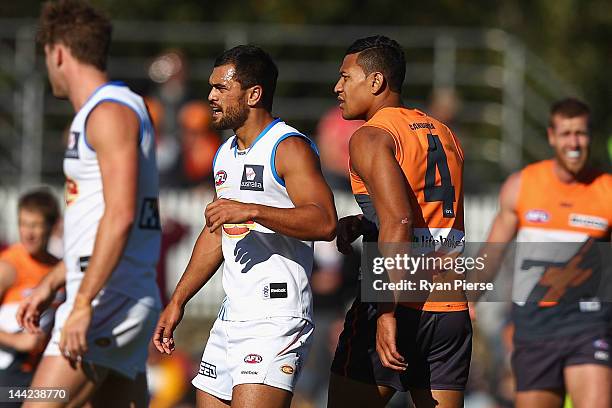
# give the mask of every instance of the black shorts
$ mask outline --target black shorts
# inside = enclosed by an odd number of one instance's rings
[[[361,303],[358,298],[353,304],[346,317],[343,331],[340,337],[331,369],[333,373],[366,383],[391,387],[398,391],[406,391],[410,389],[464,390],[468,377],[471,357],[472,335],[472,327],[468,311],[446,312],[427,312],[400,306],[396,310],[397,327],[398,331],[397,345],[398,351],[404,358],[408,365],[406,372],[398,372],[383,366],[376,350],[376,322],[377,316],[375,303]]]
[[[612,367],[612,330],[603,328],[585,329],[580,335],[558,337],[553,339],[531,340],[514,339],[514,348],[512,356],[512,366],[516,381],[517,391],[541,390],[552,389],[565,389],[563,370],[568,366],[586,364],[597,364]]]

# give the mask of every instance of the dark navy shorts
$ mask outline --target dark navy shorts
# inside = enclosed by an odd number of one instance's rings
[[[343,332],[340,336],[331,371],[336,374],[369,384],[387,386],[399,391],[406,391],[410,389],[464,390],[467,382],[471,358],[472,338],[472,327],[468,311],[444,312],[429,312],[398,306],[396,312],[398,336],[396,344],[399,352],[408,364],[406,372],[398,372],[383,366],[376,350],[376,305],[372,303],[363,303],[357,298],[346,316]]]
[[[586,329],[578,335],[532,340],[514,339],[514,348],[512,356],[512,366],[516,381],[517,391],[542,390],[552,389],[556,390],[565,388],[563,371],[565,367],[573,365],[596,364],[612,367],[611,355],[612,351],[612,329],[600,328]]]

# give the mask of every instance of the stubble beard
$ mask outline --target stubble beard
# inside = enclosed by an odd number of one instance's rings
[[[244,124],[248,117],[249,108],[245,103],[241,102],[236,108],[231,107],[227,107],[225,111],[219,121],[212,123],[212,127],[217,130],[236,129],[240,127]]]

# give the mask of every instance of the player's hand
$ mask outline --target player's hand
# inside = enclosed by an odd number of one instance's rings
[[[62,329],[59,344],[59,348],[63,356],[69,360],[73,364],[81,359],[87,351],[87,344],[86,337],[91,321],[93,313],[93,309],[89,301],[81,298],[77,295],[73,308]]]
[[[16,314],[16,319],[19,325],[28,332],[33,333],[39,333],[41,330],[39,326],[40,318],[41,314],[50,306],[54,298],[55,294],[48,285],[41,283],[25,298],[21,301]]]
[[[206,223],[212,233],[223,224],[232,224],[241,223],[252,220],[255,216],[255,213],[251,204],[247,204],[232,200],[224,199],[218,199],[207,205],[205,212]]]
[[[338,250],[342,253],[347,255],[352,253],[353,250],[351,245],[358,237],[362,235],[362,220],[360,215],[354,215],[350,216],[344,217],[338,221],[337,228],[337,237],[336,241]]]
[[[175,343],[173,337],[174,330],[182,319],[184,312],[184,307],[176,303],[170,302],[163,311],[159,319],[153,335],[153,342],[157,350],[161,353],[171,355],[175,348]]]
[[[397,332],[397,323],[393,311],[387,311],[380,313],[377,320],[376,343],[376,349],[383,365],[388,368],[398,371],[405,371],[407,366],[402,355],[397,350],[396,344]]]

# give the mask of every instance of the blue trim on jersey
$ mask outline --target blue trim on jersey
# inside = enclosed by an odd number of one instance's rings
[[[252,151],[251,150],[255,145],[270,129],[278,123],[281,122],[281,118],[276,118],[264,128],[261,132],[256,138],[248,149],[248,151]],[[234,157],[237,157],[237,140],[234,146]]]
[[[291,132],[282,136],[278,139],[273,147],[270,160],[270,164],[272,172],[274,178],[278,183],[284,187],[286,187],[284,180],[279,176],[276,170],[275,164],[275,160],[276,152],[278,145],[284,140],[290,137],[299,137],[305,139],[309,144],[313,151],[319,156],[319,152],[317,147],[315,143],[311,139],[304,135],[300,133],[295,132]]]
[[[122,87],[128,86],[122,81],[109,81],[97,87],[87,99],[83,105],[81,106],[85,106],[99,91],[105,87],[110,85],[119,86],[124,86]]]
[[[213,171],[214,171],[216,160],[219,153],[223,147],[227,142],[231,140],[231,138],[222,143],[217,150],[213,158]],[[230,145],[230,149],[232,147],[231,143]]]
[[[139,145],[140,145],[144,136],[145,125],[138,111],[133,107],[127,103],[123,101],[112,98],[106,98],[99,101],[92,107],[84,121],[83,130],[83,139],[86,145],[91,151],[95,152],[95,149],[87,142],[86,133],[86,129],[87,123],[89,116],[97,106],[104,102],[112,102],[120,104],[125,106],[131,109],[136,115],[139,121]]]

